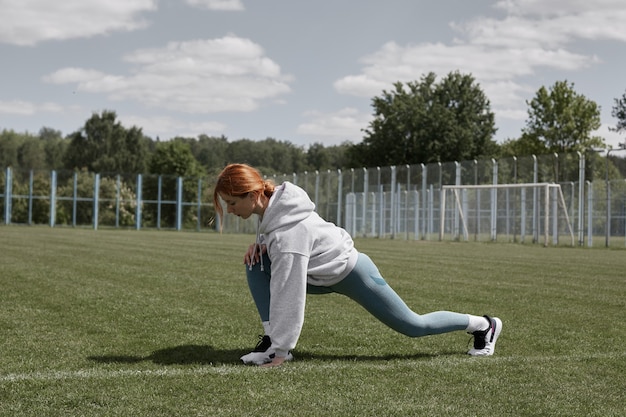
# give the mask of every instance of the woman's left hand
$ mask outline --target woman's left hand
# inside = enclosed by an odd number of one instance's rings
[[[260,261],[260,256],[267,252],[267,248],[266,245],[251,244],[248,249],[244,256],[244,264],[250,266],[254,265]]]

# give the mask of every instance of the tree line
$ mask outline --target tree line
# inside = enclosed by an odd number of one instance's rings
[[[244,138],[232,141],[223,136],[176,137],[169,141],[155,140],[143,134],[141,126],[124,127],[118,120],[115,111],[107,110],[93,114],[80,129],[65,136],[61,132],[50,127],[42,127],[37,134],[3,129],[0,133],[0,168],[9,167],[21,170],[83,170],[100,173],[152,174],[197,177],[215,174],[229,162],[245,162],[257,167],[263,172],[288,173],[332,169],[459,161],[582,151],[606,147],[604,138],[592,135],[600,126],[600,106],[574,90],[574,83],[559,81],[549,88],[541,87],[527,104],[528,117],[519,137],[506,139],[503,143],[495,143],[495,117],[488,98],[474,78],[458,71],[449,73],[438,81],[434,73],[426,74],[416,81],[394,84],[393,88],[372,99],[373,119],[363,131],[363,140],[356,144],[348,142],[332,147],[315,142],[306,148],[273,138],[257,141]],[[613,130],[621,133],[626,130],[626,93],[613,101],[612,115],[618,120]]]

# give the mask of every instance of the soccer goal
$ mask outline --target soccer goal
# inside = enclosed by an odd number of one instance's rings
[[[561,237],[568,237],[574,247],[574,234],[560,184],[551,183],[527,183],[523,184],[465,185],[444,185],[441,192],[440,241],[449,233],[456,240],[489,240],[494,241],[504,239],[517,242],[523,242],[531,237],[532,242],[539,242],[542,236],[544,245],[558,244]]]

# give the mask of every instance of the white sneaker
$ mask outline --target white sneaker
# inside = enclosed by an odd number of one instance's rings
[[[259,341],[253,351],[245,355],[240,358],[244,364],[252,364],[261,365],[272,362],[275,356],[275,352],[274,349],[270,349],[271,347],[271,338],[267,335],[259,335]],[[285,361],[289,361],[293,359],[291,352],[286,355]]]
[[[245,355],[240,358],[244,364],[250,364],[261,365],[272,362],[275,357],[275,353],[273,349],[269,349],[264,352],[251,352]],[[285,358],[285,361],[292,361],[293,357],[290,351]]]
[[[496,343],[502,329],[502,321],[496,317],[492,318],[486,315],[484,316],[490,324],[486,330],[482,331],[476,331],[471,334],[474,336],[474,347],[467,352],[469,355],[476,356],[491,356],[494,352]]]

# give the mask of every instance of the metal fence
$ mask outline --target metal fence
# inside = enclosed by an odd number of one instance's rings
[[[322,217],[348,230],[353,236],[421,240],[462,240],[518,242],[539,242],[538,236],[550,235],[550,244],[570,244],[568,226],[572,227],[576,245],[597,246],[626,246],[626,175],[604,156],[575,153],[445,163],[397,166],[265,175],[278,183],[289,180],[306,190]],[[221,221],[224,232],[252,233],[257,229],[254,220],[228,216],[216,221],[212,198],[213,178],[191,178],[151,175],[137,175],[63,171],[24,171],[7,168],[0,172],[0,206],[3,224],[43,224],[51,226],[92,227],[215,231]],[[561,210],[555,195],[550,202],[539,201],[543,196],[505,191],[465,194],[467,212],[452,202],[442,204],[442,186],[519,184],[523,183],[550,183],[560,185],[564,203]],[[554,210],[533,210],[522,220],[522,205],[530,199],[541,208],[556,205]],[[459,233],[459,215],[464,214],[475,219],[468,233]],[[543,230],[545,216],[552,216],[551,231]],[[527,231],[521,229],[522,223],[534,225]]]

